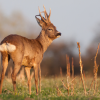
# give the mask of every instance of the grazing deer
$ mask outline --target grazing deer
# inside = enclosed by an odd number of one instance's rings
[[[2,71],[0,83],[0,94],[2,91],[2,87],[5,74],[10,58],[13,60],[14,64],[14,68],[11,76],[12,78],[13,88],[15,92],[16,89],[16,76],[22,65],[26,66],[25,67],[25,70],[28,81],[29,94],[31,94],[31,84],[30,69],[32,68],[34,69],[35,77],[36,93],[37,95],[38,93],[38,70],[39,72],[39,82],[40,92],[41,90],[41,73],[40,64],[43,58],[43,55],[45,51],[46,51],[48,47],[52,42],[52,41],[62,35],[61,34],[61,33],[57,31],[55,26],[50,22],[51,8],[49,15],[47,13],[45,7],[43,12],[45,16],[45,18],[41,15],[40,8],[39,11],[39,15],[36,15],[35,17],[38,23],[42,28],[42,29],[39,35],[36,39],[28,39],[24,37],[17,35],[10,35],[4,38],[0,45],[1,58],[2,62],[2,67],[3,65]],[[36,17],[39,16],[41,17],[41,21],[39,18]]]

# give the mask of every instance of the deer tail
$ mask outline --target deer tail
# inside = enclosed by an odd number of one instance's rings
[[[4,43],[0,45],[0,52],[5,52],[3,51],[10,52],[14,52],[12,51],[16,50],[16,46],[10,43]]]

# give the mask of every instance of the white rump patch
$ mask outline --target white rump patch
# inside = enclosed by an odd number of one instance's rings
[[[6,44],[7,43],[2,43],[4,44],[0,45],[0,51],[7,51]]]
[[[10,52],[14,52],[12,51],[16,50],[16,46],[12,44],[8,43],[6,44],[7,50]]]
[[[15,49],[16,51],[16,46],[10,43],[2,43],[4,44],[0,45],[0,51],[4,51],[13,52]]]

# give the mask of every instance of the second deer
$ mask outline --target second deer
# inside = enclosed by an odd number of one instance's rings
[[[50,20],[51,10],[50,11],[49,16],[47,13],[45,7],[43,12],[45,16],[45,18],[41,15],[40,8],[39,11],[39,15],[36,15],[35,17],[38,23],[42,28],[42,29],[39,35],[36,39],[30,39],[23,37],[19,35],[15,35],[13,34],[8,36],[4,38],[0,44],[0,48],[2,64],[2,71],[0,83],[0,93],[2,93],[2,88],[3,82],[5,75],[6,70],[8,65],[9,60],[12,59],[14,63],[14,68],[12,74],[12,80],[14,92],[16,89],[16,76],[20,69],[23,64],[25,66],[25,70],[27,77],[28,80],[29,94],[31,94],[31,84],[30,69],[33,68],[35,73],[35,80],[36,90],[36,94],[38,94],[38,73],[39,71],[40,92],[41,90],[41,73],[40,64],[43,58],[43,55],[45,51],[46,51],[48,47],[52,42],[55,39],[61,36],[61,33],[57,31],[56,27],[52,24]],[[40,20],[37,16],[40,16],[41,18]]]

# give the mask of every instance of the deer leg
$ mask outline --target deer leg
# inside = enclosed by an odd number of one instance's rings
[[[41,93],[41,69],[39,64],[39,89]]]
[[[5,75],[6,70],[8,65],[8,55],[5,51],[4,54],[3,52],[1,56],[2,58],[1,57],[2,63],[2,68],[3,66],[2,71],[0,83],[0,93],[2,93],[2,88],[3,82]]]
[[[13,90],[16,91],[16,76],[19,71],[21,67],[21,63],[15,63],[14,69],[12,73],[12,80],[13,86]]]
[[[36,90],[36,94],[38,94],[38,66],[35,66],[34,73],[35,71],[35,82]]]
[[[29,93],[31,96],[31,83],[30,70],[32,68],[25,67],[26,77],[27,75],[28,83]]]

